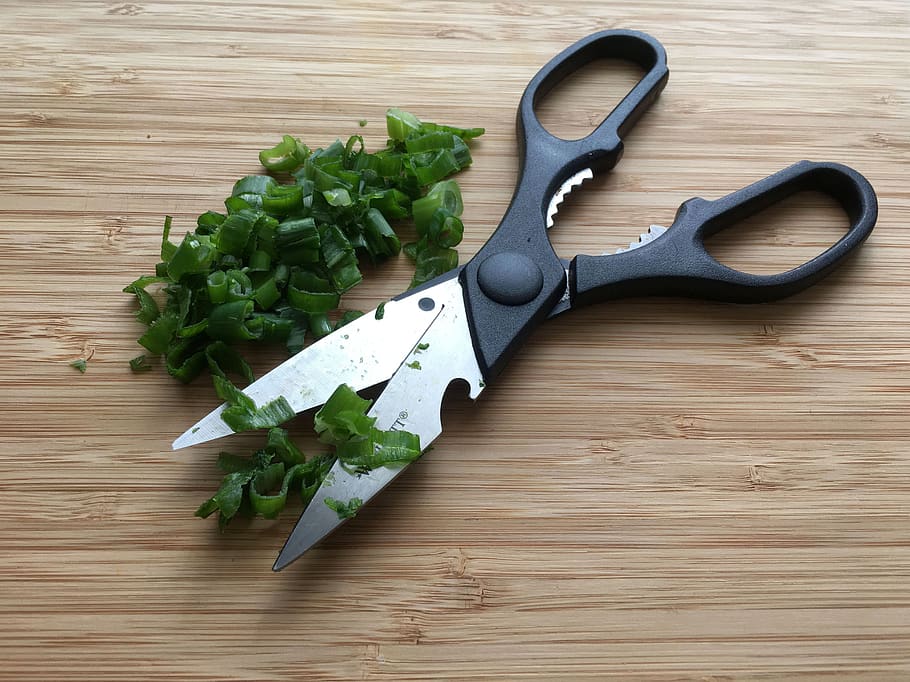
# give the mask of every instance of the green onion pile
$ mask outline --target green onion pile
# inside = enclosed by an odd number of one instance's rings
[[[335,447],[335,455],[323,455],[307,459],[289,438],[286,430],[276,427],[270,428],[266,445],[249,459],[221,452],[217,464],[225,474],[218,491],[197,509],[196,516],[205,517],[219,511],[219,525],[222,529],[239,511],[248,516],[276,517],[285,506],[289,490],[299,490],[304,506],[308,504],[337,459],[347,471],[367,472],[380,466],[394,466],[406,464],[420,457],[422,453],[418,436],[404,431],[384,431],[374,428],[375,418],[365,415],[372,401],[360,398],[353,389],[342,383],[315,415],[314,425],[321,441]],[[326,498],[325,503],[342,518],[352,517],[363,503],[359,498],[343,501]]]
[[[248,459],[222,453],[218,464],[226,473],[218,493],[200,507],[196,515],[207,516],[218,509],[222,526],[242,509],[272,518],[284,507],[288,490],[299,490],[307,502],[337,457],[347,466],[363,470],[420,456],[419,443],[401,441],[412,434],[377,431],[364,413],[369,404],[356,403],[360,418],[352,417],[352,398],[330,400],[321,412],[322,434],[333,431],[337,405],[356,428],[322,440],[338,448],[336,455],[306,459],[278,426],[295,415],[283,397],[258,407],[235,386],[230,376],[253,382],[251,368],[234,346],[248,342],[283,343],[291,355],[363,314],[339,309],[342,295],[362,281],[361,258],[376,264],[404,252],[415,264],[412,288],[458,266],[457,246],[463,237],[461,193],[456,182],[446,178],[472,163],[468,142],[484,132],[481,128],[466,129],[424,122],[408,112],[390,108],[386,116],[389,139],[385,148],[369,154],[360,135],[312,150],[296,138],[286,134],[278,145],[259,154],[260,162],[270,174],[247,176],[236,182],[223,212],[208,211],[197,218],[196,227],[177,244],[170,241],[172,218],[165,219],[160,256],[154,275],[142,276],[123,289],[137,298],[137,319],[148,327],[138,340],[147,352],[129,361],[133,372],[152,370],[151,357],[160,356],[169,375],[188,383],[208,369],[218,395],[229,404],[223,418],[234,431],[269,427],[267,445]],[[418,239],[403,246],[392,223],[411,219]],[[354,501],[330,502],[340,515],[356,512]],[[164,294],[163,307],[148,289],[159,284]]]

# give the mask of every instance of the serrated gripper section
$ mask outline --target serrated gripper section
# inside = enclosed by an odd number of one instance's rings
[[[567,179],[559,188],[551,199],[547,211],[546,225],[547,229],[551,228],[554,224],[554,219],[558,211],[559,205],[563,202],[565,197],[574,189],[579,186],[585,181],[593,178],[593,171],[589,168],[584,168]]]
[[[663,227],[659,225],[651,225],[646,233],[642,233],[637,241],[633,242],[627,247],[618,248],[615,253],[622,253],[639,248],[653,241],[658,238],[666,232],[668,228]]]

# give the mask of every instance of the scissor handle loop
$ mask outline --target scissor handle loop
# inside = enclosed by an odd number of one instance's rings
[[[644,246],[627,252],[606,256],[577,256],[570,267],[570,286],[572,307],[623,297],[655,295],[692,297],[742,303],[768,302],[792,295],[810,286],[828,274],[869,237],[877,218],[877,199],[871,184],[857,171],[841,164],[801,161],[745,188],[713,201],[697,198],[683,202],[668,232]],[[839,201],[850,221],[850,228],[835,244],[810,260],[785,272],[765,275],[746,273],[721,264],[705,248],[704,239],[802,191],[819,191]]]
[[[525,89],[517,111],[517,130],[522,160],[522,175],[537,175],[526,171],[533,169],[543,169],[543,177],[550,180],[551,186],[534,188],[541,197],[549,198],[557,186],[582,168],[590,168],[594,171],[610,170],[621,159],[623,147],[622,137],[634,126],[665,86],[668,78],[667,56],[663,46],[654,38],[646,33],[629,30],[609,30],[595,33],[580,40],[556,56],[540,69]],[[553,88],[573,73],[597,59],[618,59],[639,65],[645,72],[638,82],[592,132],[577,140],[565,140],[550,133],[538,119],[534,108]]]

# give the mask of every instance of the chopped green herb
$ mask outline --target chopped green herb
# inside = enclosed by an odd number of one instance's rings
[[[383,431],[373,428],[366,439],[352,439],[337,446],[336,452],[339,462],[349,469],[361,472],[367,472],[383,466],[395,467],[411,462],[419,458],[422,454],[418,435],[403,431]]]
[[[85,374],[87,367],[87,363],[85,359],[80,358],[70,363],[70,366],[76,369],[81,373]]]
[[[162,356],[167,373],[186,384],[208,370],[218,394],[229,403],[222,417],[233,430],[271,428],[295,416],[285,397],[257,407],[231,380],[253,381],[251,370],[234,346],[241,343],[281,343],[291,354],[359,317],[357,310],[337,315],[342,295],[362,280],[361,266],[365,257],[371,265],[398,255],[403,246],[392,224],[413,217],[418,239],[406,248],[415,265],[412,287],[459,265],[455,247],[463,236],[461,192],[448,176],[472,164],[468,141],[484,132],[478,128],[458,128],[422,121],[408,112],[389,108],[386,117],[388,141],[384,148],[369,153],[360,134],[314,149],[288,134],[273,148],[264,150],[258,156],[268,174],[239,178],[220,210],[199,214],[194,229],[171,242],[173,218],[165,216],[159,258],[153,275],[141,276],[122,290],[136,299],[136,319],[146,327],[138,340],[146,352],[130,361],[132,372],[152,370],[151,356]],[[199,509],[205,516],[218,509],[223,524],[244,507],[271,516],[276,496],[299,480],[285,478],[304,461],[284,462],[283,474],[271,459],[278,451],[274,444],[254,455],[255,465],[229,472],[215,496]],[[405,450],[384,447],[370,417],[352,407],[341,411],[330,420],[324,413],[320,438],[347,448],[358,439],[386,453],[381,457],[355,456],[360,468],[371,462],[399,461]],[[313,494],[322,479],[311,474],[303,488]],[[374,318],[383,320],[385,303],[378,305]],[[419,448],[405,448],[408,457],[420,456]],[[72,365],[85,372],[84,361]]]
[[[128,293],[132,293],[136,295],[139,306],[135,314],[137,320],[144,324],[149,325],[157,319],[160,313],[157,303],[151,295],[145,290],[145,286],[140,285],[137,281],[124,288],[123,292]]]
[[[260,163],[267,169],[271,171],[289,171],[298,168],[310,155],[310,150],[297,139],[289,135],[284,135],[281,143],[270,149],[260,152],[259,157]]]
[[[142,372],[149,371],[153,368],[149,363],[146,355],[143,354],[129,360],[129,365],[132,372]]]
[[[423,351],[429,348],[429,343],[419,343],[417,347],[417,351]]]
[[[407,366],[412,369],[418,370],[422,369],[419,361],[416,360],[409,363],[407,363]]]
[[[416,265],[413,286],[457,266],[459,258],[453,248],[461,239],[463,204],[457,182],[443,177],[471,165],[467,141],[482,133],[483,129],[457,128],[421,121],[410,113],[391,108],[387,113],[388,145],[369,153],[358,135],[314,150],[287,134],[276,147],[260,152],[260,161],[268,171],[290,174],[282,182],[269,175],[250,175],[235,182],[224,212],[207,211],[198,217],[195,231],[187,232],[179,243],[170,242],[173,220],[166,216],[156,274],[138,279],[123,289],[137,298],[137,319],[148,327],[139,340],[150,355],[166,355],[168,371],[181,381],[191,381],[209,364],[201,361],[207,345],[213,340],[233,344],[243,342],[283,342],[293,354],[304,347],[306,335],[317,339],[334,329],[326,316],[339,306],[341,295],[361,281],[360,259],[377,262],[398,254],[402,246],[390,222],[413,216],[419,239],[407,248]],[[165,302],[161,306],[148,287],[162,285]],[[375,315],[382,320],[382,306]]]
[[[269,428],[277,426],[293,418],[295,414],[286,399],[282,396],[260,407],[256,406],[255,402],[223,376],[213,375],[217,395],[228,403],[228,407],[221,413],[222,420],[236,432],[262,428]]]
[[[327,497],[324,501],[328,507],[337,513],[339,519],[348,519],[354,517],[364,503],[360,498],[353,498],[346,503],[332,498]]]
[[[369,122],[365,119],[361,119],[358,121],[358,125],[361,127],[365,127],[368,123]]]
[[[385,431],[375,428],[375,418],[366,416],[372,402],[361,398],[349,386],[342,384],[334,392],[315,416],[314,425],[321,440],[335,446],[338,459],[346,467],[360,471],[367,471],[382,466],[393,466],[412,461],[421,455],[419,436],[405,431]]]
[[[418,286],[458,266],[458,253],[454,248],[442,247],[422,240],[416,244],[414,257],[416,269],[411,285],[413,287]]]
[[[372,402],[362,399],[348,385],[340,385],[315,417],[316,429],[322,440],[335,446],[336,454],[307,459],[282,428],[270,428],[266,445],[249,459],[222,452],[217,463],[226,474],[217,493],[200,506],[196,514],[202,518],[219,511],[219,524],[222,528],[239,512],[273,518],[284,508],[289,490],[300,488],[303,503],[308,504],[320,485],[333,483],[331,470],[336,458],[348,471],[365,472],[383,466],[400,466],[419,458],[422,454],[418,435],[403,431],[383,431],[373,427],[374,419],[365,415]],[[236,404],[246,404],[251,399],[231,394],[242,394],[225,379],[219,378],[222,392]],[[347,503],[339,503],[338,509],[327,502],[343,519],[354,515],[363,502],[355,499]]]
[[[221,453],[218,458],[218,465],[225,474],[218,491],[197,509],[196,515],[204,518],[219,511],[219,526],[223,530],[231,519],[240,512],[250,516],[260,515],[269,518],[275,518],[286,505],[288,494],[291,490],[299,490],[304,504],[308,504],[334,463],[335,458],[330,456],[319,456],[307,460],[287,436],[287,432],[281,429],[270,429],[267,446],[248,458],[241,457],[228,453]]]
[[[365,415],[373,401],[360,398],[353,389],[343,383],[333,393],[314,417],[314,427],[321,441],[334,445],[338,445],[353,439],[364,439],[368,437],[376,419]]]

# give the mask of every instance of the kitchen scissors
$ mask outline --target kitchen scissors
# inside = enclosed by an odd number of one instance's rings
[[[496,378],[530,333],[545,320],[588,304],[635,296],[682,296],[741,303],[767,302],[795,294],[826,276],[870,235],[878,214],[874,189],[859,172],[840,164],[802,161],[717,200],[694,198],[682,203],[670,228],[652,227],[638,242],[615,254],[579,255],[567,261],[556,255],[547,235],[563,196],[586,179],[615,167],[623,153],[623,138],[663,90],[669,75],[664,47],[648,34],[628,30],[610,30],[589,35],[557,55],[532,78],[521,98],[517,115],[520,168],[513,197],[497,230],[467,264],[399,296],[316,342],[244,389],[259,406],[283,395],[297,413],[322,405],[342,382],[358,391],[387,382],[369,412],[379,429],[405,430],[419,435],[424,451],[441,433],[440,408],[445,391],[454,380],[466,382],[470,397],[476,399]],[[770,275],[749,274],[722,265],[703,247],[705,238],[801,191],[822,191],[839,202],[851,222],[848,231],[825,252],[788,271]],[[576,140],[564,140],[549,133],[539,121],[533,108],[554,86],[581,67],[600,57],[633,61],[645,71],[641,79],[591,134]],[[344,502],[357,498],[366,503],[407,467],[381,467],[366,473],[350,472],[337,461],[296,525],[272,568],[279,571],[344,523],[325,503],[327,497]],[[201,419],[174,442],[175,450],[233,433],[220,417],[223,406]],[[410,360],[419,351],[419,364]]]

